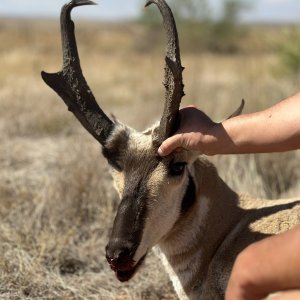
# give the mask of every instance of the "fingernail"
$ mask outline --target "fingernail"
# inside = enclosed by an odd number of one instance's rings
[[[163,152],[161,148],[158,149],[158,154],[161,156],[163,156]]]

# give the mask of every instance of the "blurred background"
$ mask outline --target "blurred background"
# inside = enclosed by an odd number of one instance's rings
[[[298,0],[256,0],[252,1],[248,0],[235,1],[213,0],[200,1],[182,0],[172,0],[169,4],[176,6],[178,10],[183,9],[185,16],[188,17],[187,11],[194,7],[198,10],[193,12],[193,14],[199,16],[207,13],[207,8],[209,8],[209,12],[215,16],[220,16],[224,9],[225,2],[244,4],[248,2],[253,8],[241,11],[241,21],[246,22],[297,23],[299,18],[300,4]],[[98,0],[98,7],[91,8],[83,8],[78,12],[73,13],[81,18],[85,18],[106,21],[119,21],[131,20],[139,18],[142,12],[144,4],[143,0],[112,1]],[[60,11],[60,6],[64,4],[64,0],[55,0],[44,2],[37,0],[2,0],[0,15],[11,17],[44,17],[57,18]],[[183,7],[177,5],[183,5]]]
[[[57,72],[61,67],[61,51],[59,27],[59,13],[64,1],[12,0],[1,0],[0,7],[0,299],[177,299],[169,281],[156,257],[151,252],[145,265],[130,283],[122,284],[117,282],[105,261],[104,248],[118,202],[106,163],[101,154],[99,145],[84,131],[59,98],[41,80],[39,71]],[[180,37],[186,96],[182,105],[194,104],[206,112],[216,121],[221,121],[239,105],[242,98],[246,100],[246,113],[261,110],[299,91],[300,83],[300,2],[295,0],[168,0],[176,17]],[[89,84],[102,108],[130,126],[143,130],[159,119],[163,108],[164,91],[162,83],[164,62],[165,39],[160,16],[155,6],[144,9],[142,0],[101,0],[98,6],[88,6],[75,9],[76,33],[83,71]],[[220,156],[211,158],[226,182],[237,191],[250,193],[263,198],[295,197],[300,195],[300,151],[263,155]]]

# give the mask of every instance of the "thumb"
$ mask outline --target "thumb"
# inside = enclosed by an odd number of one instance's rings
[[[181,148],[183,145],[183,139],[182,134],[177,134],[165,140],[161,145],[158,150],[158,154],[163,157],[168,155],[172,152],[177,148]]]

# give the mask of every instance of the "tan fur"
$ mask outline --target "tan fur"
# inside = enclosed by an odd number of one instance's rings
[[[217,171],[213,165],[202,157],[197,159],[194,153],[184,151],[175,155],[173,159],[177,161],[184,161],[188,163],[184,176],[177,178],[169,178],[167,168],[170,158],[163,159],[148,176],[146,184],[148,191],[147,203],[148,213],[143,232],[143,238],[135,254],[134,260],[139,261],[153,246],[158,245],[158,252],[180,299],[214,300],[223,299],[228,280],[234,261],[239,253],[250,244],[265,237],[285,231],[300,223],[300,202],[296,199],[268,200],[261,200],[249,195],[238,195],[228,187],[218,175]],[[129,138],[126,149],[122,150],[122,156],[120,160],[125,161],[130,165],[121,172],[113,172],[114,182],[121,196],[127,178],[133,172],[144,173],[144,167],[152,158],[156,154],[152,144],[151,129],[145,134],[122,128],[113,137],[119,141],[118,134],[122,134],[126,131]],[[185,213],[181,213],[181,202],[184,196],[189,180],[189,176],[193,178],[196,185],[196,200],[192,207]],[[114,144],[114,139],[110,139],[110,143]]]
[[[208,300],[223,299],[229,275],[236,256],[248,245],[266,236],[280,233],[291,228],[300,223],[300,202],[295,199],[275,200],[262,200],[246,195],[238,195],[229,189],[218,176],[214,167],[201,158],[195,162],[197,179],[200,184],[198,188],[199,199],[196,205],[190,213],[180,219],[166,240],[159,244],[173,270],[175,270],[187,298]],[[185,249],[179,248],[182,232],[190,230],[190,240],[185,240]],[[209,201],[204,215],[201,208],[201,203]],[[193,228],[193,220],[198,220],[200,225]],[[277,212],[276,205],[283,205]],[[259,208],[268,208],[266,213]],[[296,203],[292,208],[287,205]],[[197,262],[197,271],[193,270]],[[184,272],[184,266],[188,275]]]
[[[120,198],[123,193],[124,187],[124,173],[122,172],[113,172],[113,175],[115,187],[119,195]]]

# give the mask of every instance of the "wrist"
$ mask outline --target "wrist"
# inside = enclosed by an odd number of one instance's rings
[[[206,146],[205,149],[204,154],[211,156],[219,154],[230,154],[234,153],[234,146],[233,142],[226,131],[225,127],[224,127],[223,123],[214,123],[211,127],[209,131],[204,135],[203,140],[204,138],[203,144],[207,145]]]
[[[208,156],[212,156],[218,154],[218,141],[216,135],[216,131],[217,133],[219,125],[218,123],[214,123],[204,134],[200,135],[199,144],[200,146],[198,147],[201,153],[206,155]]]

